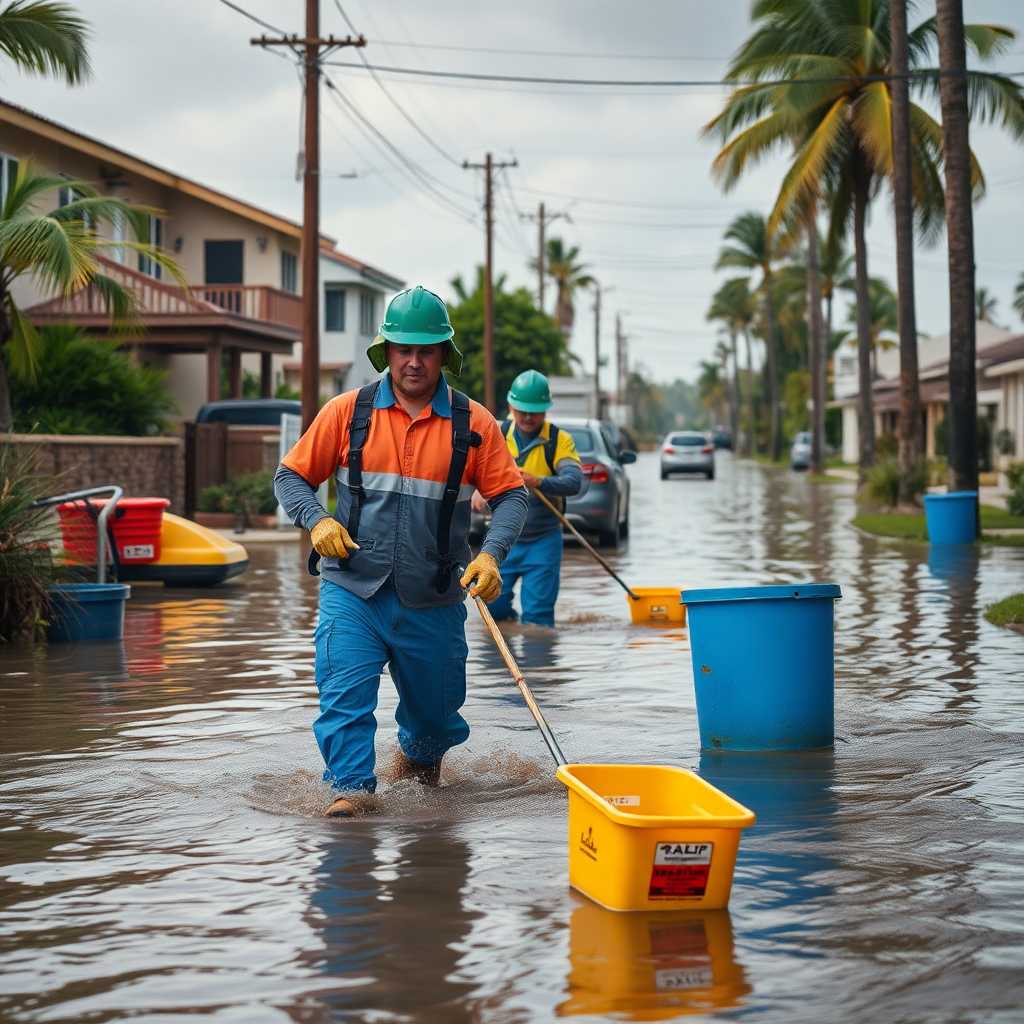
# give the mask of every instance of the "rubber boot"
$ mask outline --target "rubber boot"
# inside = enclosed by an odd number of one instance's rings
[[[325,817],[346,818],[356,817],[374,813],[378,810],[379,806],[374,796],[368,793],[357,793],[353,792],[334,799],[324,812]]]

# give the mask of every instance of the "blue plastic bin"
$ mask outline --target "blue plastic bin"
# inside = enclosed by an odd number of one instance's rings
[[[742,751],[797,750],[830,747],[834,740],[834,601],[842,596],[837,584],[797,584],[741,588],[720,588],[682,591],[681,599],[687,609],[701,749]]]
[[[960,491],[943,494],[925,494],[924,501],[927,530],[930,544],[970,544],[976,541],[977,491]]]
[[[130,585],[117,583],[65,583],[52,586],[50,590],[53,612],[47,635],[49,641],[53,643],[122,640],[125,604],[130,594]]]

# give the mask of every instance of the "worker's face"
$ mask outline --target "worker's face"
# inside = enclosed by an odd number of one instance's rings
[[[393,386],[408,398],[419,399],[432,396],[438,385],[447,346],[442,344],[409,346],[387,343],[387,357]]]
[[[545,412],[526,412],[516,409],[511,410],[514,422],[519,429],[527,433],[535,433],[540,430],[545,420]]]

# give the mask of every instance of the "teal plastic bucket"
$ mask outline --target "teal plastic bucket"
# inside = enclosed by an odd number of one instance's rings
[[[977,491],[959,491],[942,494],[925,494],[924,501],[927,530],[930,544],[970,544],[975,542],[977,530]]]
[[[51,586],[52,618],[47,633],[48,641],[55,643],[73,643],[85,641],[120,641],[123,636],[125,602],[130,595],[130,585],[117,583],[63,583]]]
[[[682,591],[681,599],[687,610],[701,749],[743,751],[799,750],[831,747],[834,741],[834,602],[842,596],[837,584],[796,584],[741,588],[720,588]]]

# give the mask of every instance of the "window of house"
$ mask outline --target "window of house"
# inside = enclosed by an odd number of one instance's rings
[[[281,250],[281,286],[282,290],[295,294],[298,290],[298,262],[296,254],[286,250]]]
[[[360,334],[365,337],[370,337],[375,335],[377,330],[377,325],[375,315],[375,294],[364,292],[360,294]]]
[[[345,314],[346,296],[345,289],[329,284],[325,286],[324,306],[325,310],[325,331],[341,332],[345,331]]]
[[[84,193],[69,185],[59,187],[58,194],[58,207],[62,208],[79,199],[84,198]],[[93,228],[93,218],[90,213],[86,213],[82,218],[87,228]]]
[[[18,161],[13,157],[4,154],[0,154],[0,204],[6,201],[8,192],[14,184],[18,171]]]
[[[148,219],[148,237],[144,240],[156,247],[162,247],[163,237],[163,223],[161,218],[149,214]],[[138,259],[138,270],[143,273],[158,279],[162,277],[162,269],[160,265],[145,253],[140,252]]]

